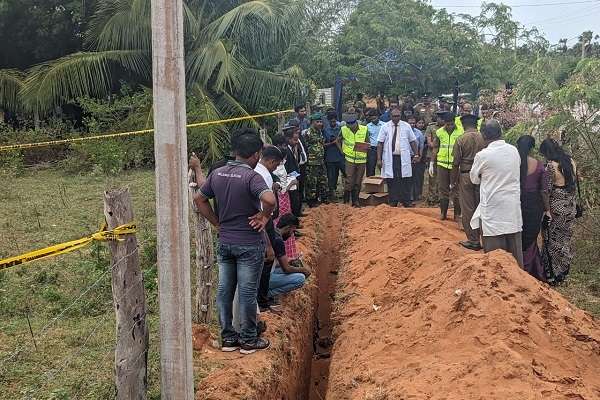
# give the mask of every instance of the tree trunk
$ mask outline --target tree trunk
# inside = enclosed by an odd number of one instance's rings
[[[113,301],[116,317],[115,379],[117,395],[116,400],[145,400],[147,393],[147,375],[148,329],[146,319],[146,304],[142,272],[140,268],[137,238],[132,234],[126,236],[123,241],[110,241],[109,246],[111,253],[112,285]],[[105,192],[104,199],[104,213],[109,230],[132,222],[134,217],[131,199],[128,189],[119,189]]]
[[[194,233],[194,242],[196,249],[196,293],[192,316],[195,323],[207,324],[211,322],[212,316],[212,268],[214,264],[213,238],[211,225],[197,210],[193,202],[193,194],[205,181],[204,175],[197,177],[191,169],[188,175],[189,183],[196,183],[195,187],[190,186],[190,195],[193,213]]]

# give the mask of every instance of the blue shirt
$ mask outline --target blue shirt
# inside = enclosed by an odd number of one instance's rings
[[[415,135],[417,143],[417,147],[419,151],[419,153],[423,153],[423,150],[425,146],[425,140],[426,140],[425,136],[422,131],[416,128],[412,128]],[[411,156],[414,156],[414,152],[412,150],[412,146],[411,148]]]
[[[380,120],[381,121],[385,123],[385,122],[389,122],[391,119],[391,111],[389,110],[387,110],[381,115]]]
[[[383,125],[386,123],[380,120],[378,124],[374,124],[371,122],[367,124],[367,128],[369,133],[370,145],[373,147],[377,147],[378,143],[378,139],[380,130]]]
[[[333,140],[339,137],[341,133],[341,125],[338,121],[335,127],[331,127],[329,121],[325,121],[324,128],[322,133],[325,143],[329,143]],[[334,145],[325,146],[325,162],[339,162],[344,161],[344,157],[337,145],[333,144]]]
[[[293,118],[289,121],[294,121],[298,123],[300,130],[303,131],[309,128],[310,126],[310,122],[308,118],[304,117],[301,121],[297,116]]]

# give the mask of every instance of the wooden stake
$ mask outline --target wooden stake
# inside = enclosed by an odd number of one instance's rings
[[[193,309],[193,320],[197,323],[207,324],[211,322],[212,316],[212,268],[214,264],[214,255],[212,229],[210,224],[197,210],[193,202],[193,195],[196,190],[201,187],[205,180],[203,175],[197,177],[191,169],[188,174],[190,184],[195,184],[195,186],[190,185],[190,199],[192,206],[193,213],[195,248],[196,246],[196,294],[195,303]]]
[[[146,320],[146,303],[144,291],[143,277],[139,262],[138,242],[135,235],[126,235],[124,241],[112,241],[108,242],[111,254],[112,284],[113,302],[116,318],[115,379],[117,400],[145,400],[147,391],[147,358],[149,333]],[[130,194],[127,188],[106,192],[104,196],[104,212],[109,230],[134,221],[134,216]]]

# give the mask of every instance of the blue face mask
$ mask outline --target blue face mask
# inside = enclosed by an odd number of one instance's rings
[[[353,120],[355,121],[347,121],[347,125],[353,125],[357,123],[357,120]]]

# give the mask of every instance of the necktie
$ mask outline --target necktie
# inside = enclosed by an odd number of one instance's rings
[[[392,153],[394,153],[396,149],[396,144],[398,129],[398,125],[394,125],[394,132],[392,140]]]

